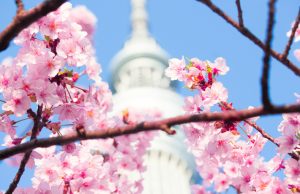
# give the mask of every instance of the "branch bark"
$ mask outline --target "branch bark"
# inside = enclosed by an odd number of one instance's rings
[[[144,131],[163,130],[164,132],[164,126],[171,127],[177,125],[194,122],[204,122],[224,120],[239,121],[249,118],[257,116],[269,115],[285,113],[289,113],[300,112],[300,104],[290,104],[292,105],[277,106],[270,110],[267,110],[262,107],[257,107],[252,109],[240,110],[231,110],[223,112],[204,112],[197,114],[188,115],[184,115],[156,121],[151,121],[143,122],[136,124],[113,128],[109,129],[105,129],[92,131],[87,131],[85,136],[81,136],[77,133],[69,135],[49,138],[44,138],[36,140],[31,141],[17,145],[13,147],[7,148],[0,151],[0,160],[10,157],[16,154],[22,153],[39,147],[47,147],[55,145],[62,145],[66,144],[80,140],[113,138],[118,136],[132,134]]]
[[[247,120],[244,120],[244,122],[256,129],[263,137],[267,139],[271,142],[277,146],[279,146],[279,145],[272,136],[267,133],[267,132],[254,122],[251,122]],[[299,160],[299,156],[298,156],[294,153],[289,153],[289,154],[293,159],[298,160]]]
[[[21,13],[24,9],[24,5],[22,0],[15,0],[15,2],[17,6],[17,15]]]
[[[292,31],[287,44],[283,53],[282,56],[283,59],[286,59],[288,55],[293,41],[298,27],[300,22],[300,7],[298,13],[298,14],[295,21],[294,25],[292,29]]]
[[[264,53],[263,64],[263,71],[261,79],[262,100],[265,109],[271,109],[273,105],[272,104],[270,100],[269,91],[269,84],[270,60],[271,44],[273,37],[273,30],[275,21],[274,17],[275,13],[275,6],[276,0],[270,0],[269,3],[268,23],[267,26],[267,32],[265,44],[266,49]]]
[[[67,1],[68,0],[46,0],[42,3],[31,9],[27,11],[23,11],[23,5],[21,0],[16,0],[16,1],[18,8],[17,14],[14,18],[12,22],[0,33],[0,51],[1,51],[5,50],[8,46],[10,41],[19,34],[22,30],[30,25],[37,20],[60,7],[63,3]]]
[[[238,12],[238,16],[239,24],[240,27],[244,27],[243,14],[242,8],[241,7],[240,0],[236,0],[236,4]]]
[[[9,186],[8,190],[4,193],[7,194],[12,194],[16,188],[25,170],[25,167],[30,158],[32,151],[32,149],[27,151],[26,152],[22,159],[18,170],[13,180]],[[38,109],[37,114],[34,118],[34,125],[32,129],[32,133],[31,136],[30,141],[36,140],[37,135],[40,128],[40,120],[42,111],[42,107],[39,106]],[[30,110],[32,111],[31,108]]]
[[[222,18],[240,32],[240,33],[246,37],[260,48],[265,52],[266,51],[266,47],[264,43],[257,37],[248,29],[244,26],[242,27],[241,28],[237,22],[236,22],[229,16],[225,13],[218,7],[209,0],[197,0],[197,1],[202,3],[205,5]],[[288,59],[287,58],[283,58],[281,54],[271,49],[270,52],[271,56],[280,62],[293,72],[298,76],[300,76],[300,68],[299,68]]]

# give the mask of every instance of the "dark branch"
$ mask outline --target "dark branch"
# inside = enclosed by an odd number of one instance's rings
[[[17,14],[13,20],[0,34],[0,51],[1,51],[5,50],[8,46],[10,41],[19,34],[22,30],[30,25],[37,20],[60,7],[63,3],[67,1],[68,0],[45,0],[44,2],[31,9],[27,11],[23,11]],[[15,1],[18,2],[18,0]]]
[[[19,13],[20,15],[23,10],[24,12],[24,5],[22,1],[23,0],[15,0],[15,2],[17,6],[17,16]]]
[[[262,107],[252,108],[254,109],[238,110],[240,111],[234,110],[214,113],[208,112],[190,115],[184,115],[161,120],[148,122],[144,122],[132,125],[128,125],[121,127],[91,131],[87,131],[85,136],[80,136],[76,133],[69,135],[57,137],[39,139],[17,145],[0,151],[0,160],[10,157],[16,154],[22,153],[39,147],[48,147],[54,145],[62,145],[66,144],[80,140],[113,138],[118,136],[132,134],[144,131],[164,130],[164,126],[171,127],[177,125],[194,122],[204,122],[224,120],[239,121],[249,118],[257,116],[287,113],[300,112],[300,104],[291,104],[293,105],[277,106],[270,110],[267,110]]]
[[[271,142],[278,146],[279,146],[278,143],[275,142],[275,139],[264,130],[259,126],[255,123],[247,120],[244,120],[244,122],[256,129],[263,137],[267,139]]]
[[[287,44],[283,53],[282,56],[283,59],[286,59],[288,55],[293,41],[298,27],[300,22],[300,8],[299,8],[297,17],[295,21],[294,25],[292,29],[292,31]]]
[[[5,194],[12,194],[16,188],[25,170],[25,167],[30,158],[32,151],[32,149],[27,151],[26,152],[22,159],[18,170],[14,178]],[[40,120],[41,116],[42,107],[39,106],[38,109],[37,114],[34,118],[34,125],[32,129],[32,133],[31,136],[30,141],[36,140],[37,135],[41,126],[40,124]]]
[[[19,168],[13,180],[8,189],[5,193],[6,194],[12,194],[13,192],[16,188],[25,170],[25,167],[29,159],[32,152],[32,150],[28,151],[27,151],[23,157],[20,164]]]
[[[273,31],[275,20],[274,15],[275,17],[275,6],[276,0],[270,0],[269,3],[268,23],[267,26],[267,32],[265,44],[266,49],[264,53],[263,63],[263,73],[261,79],[262,100],[264,107],[264,108],[269,109],[273,108],[272,107],[269,94],[269,80],[270,64],[270,60],[271,44],[273,37]]]
[[[238,12],[238,18],[240,27],[244,27],[243,16],[243,12],[241,7],[240,0],[236,0],[236,4]]]
[[[230,17],[226,14],[219,8],[215,5],[209,0],[196,0],[204,4],[208,7],[214,12],[222,18],[236,29],[242,34],[255,44],[264,51],[266,51],[266,47],[265,44],[250,31],[245,27],[240,27],[238,23],[236,22]],[[272,57],[273,57],[284,65],[292,71],[298,76],[300,76],[300,68],[299,68],[289,60],[287,59],[282,58],[280,53],[277,52],[272,49],[271,49],[270,53]]]

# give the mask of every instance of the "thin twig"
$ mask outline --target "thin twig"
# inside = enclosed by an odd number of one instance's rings
[[[270,109],[272,108],[272,104],[270,100],[269,91],[269,84],[270,60],[271,44],[273,37],[273,31],[275,20],[274,15],[275,17],[275,6],[276,0],[270,0],[269,3],[268,23],[267,26],[267,32],[265,44],[266,49],[265,49],[263,61],[263,71],[261,79],[261,83],[262,101],[265,109]]]
[[[263,129],[254,122],[248,121],[249,120],[244,120],[244,122],[256,129],[263,137],[267,139],[271,142],[275,144],[276,146],[280,146],[279,145],[271,135],[270,135]],[[299,156],[294,153],[289,153],[289,154],[293,159],[298,160],[299,160]]]
[[[244,120],[244,122],[256,129],[263,137],[267,139],[271,142],[278,146],[279,146],[278,143],[275,142],[275,139],[264,130],[254,122],[252,122],[248,120]]]
[[[28,117],[26,118],[15,121],[13,121],[14,126],[15,124],[29,119]]]
[[[20,164],[19,168],[14,178],[9,187],[5,193],[6,194],[12,194],[13,192],[16,188],[25,170],[25,167],[29,159],[32,152],[32,150],[28,151],[27,151],[23,157]]]
[[[31,154],[33,150],[32,149],[27,151],[26,152],[22,159],[18,170],[14,178],[9,187],[5,193],[6,194],[12,194],[16,188],[25,170],[25,167],[30,158]],[[39,106],[38,108],[37,115],[34,119],[34,125],[32,129],[32,133],[31,136],[30,141],[36,140],[36,137],[38,133],[40,127],[40,123],[41,111],[42,108]]]
[[[21,14],[24,10],[24,5],[22,0],[15,0],[15,2],[17,6],[17,15]]]
[[[236,4],[238,12],[238,18],[240,27],[244,27],[243,14],[242,8],[241,7],[240,0],[236,0]]]
[[[151,121],[143,122],[136,124],[128,125],[120,127],[113,128],[103,129],[92,131],[87,131],[84,137],[80,136],[76,133],[59,137],[45,138],[24,143],[22,143],[13,147],[7,148],[0,151],[0,160],[10,157],[16,154],[22,153],[39,147],[47,147],[55,145],[62,145],[66,144],[80,140],[113,138],[118,136],[132,134],[140,132],[145,131],[161,130],[161,126],[166,125],[170,127],[177,125],[194,122],[204,122],[224,120],[237,121],[245,120],[245,119],[258,116],[267,115],[286,113],[300,112],[300,104],[291,104],[293,105],[277,106],[270,110],[267,110],[262,107],[258,107],[251,109],[239,110],[231,110],[224,112],[213,112],[215,113],[208,112],[196,114],[188,115],[184,115],[156,121]]]
[[[244,26],[245,27],[240,27],[238,23],[234,21],[231,17],[226,14],[219,8],[215,5],[209,0],[198,0],[196,1],[200,2],[204,4],[214,12],[222,18],[236,29],[243,35],[246,37],[264,51],[266,50],[266,48],[265,44],[250,31]],[[273,57],[284,65],[288,68],[298,76],[300,76],[300,68],[299,68],[288,59],[287,58],[285,59],[281,57],[281,54],[271,49],[270,53],[272,56]]]
[[[289,38],[288,42],[282,55],[282,58],[285,59],[286,59],[288,55],[293,41],[297,30],[299,26],[300,20],[300,8],[299,8],[297,17],[295,21],[294,25],[292,29],[291,34]]]
[[[250,120],[244,119],[246,120],[242,120],[246,123],[251,126],[259,132],[263,137],[267,139],[271,142],[277,146],[279,146],[279,145],[272,136],[267,133],[267,132],[254,122],[248,121]],[[235,110],[232,106],[227,103],[221,103],[220,105],[224,107],[228,110]],[[298,155],[293,153],[289,153],[289,155],[293,158],[297,160],[299,159],[299,156]]]
[[[10,41],[15,37],[24,29],[42,17],[55,10],[60,7],[63,3],[67,1],[68,0],[45,0],[44,2],[31,9],[27,11],[22,11],[21,13],[17,14],[13,20],[0,34],[0,51],[1,51],[5,50],[8,46]]]

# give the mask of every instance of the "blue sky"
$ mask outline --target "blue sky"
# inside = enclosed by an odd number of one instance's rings
[[[227,61],[230,71],[226,76],[220,79],[229,90],[229,97],[235,107],[241,109],[260,105],[260,86],[259,82],[262,66],[262,51],[212,12],[205,6],[193,0],[148,0],[148,6],[150,29],[151,33],[163,48],[169,53],[170,57],[178,57],[185,56],[189,58],[196,57],[213,61],[217,57],[224,57]],[[98,60],[102,64],[104,80],[109,80],[109,65],[112,58],[122,47],[123,43],[130,36],[130,0],[88,0],[82,1],[74,0],[70,2],[76,5],[84,3],[98,18],[97,30],[95,36],[95,44]],[[275,104],[290,103],[295,102],[294,92],[300,92],[299,79],[290,71],[276,61],[272,59],[271,72],[271,92],[272,100]],[[295,17],[300,5],[299,0],[278,1],[273,46],[279,52],[283,50],[287,41],[286,33]],[[249,1],[242,1],[242,6],[244,11],[245,23],[253,33],[263,40],[265,39],[267,4],[267,0],[253,0]],[[11,20],[16,11],[14,1],[7,1],[1,2],[0,11],[1,15],[0,24],[1,31]],[[258,123],[274,136],[278,135],[277,128],[282,116],[273,116],[260,119]],[[8,168],[5,164],[0,163],[0,189],[6,189],[16,170]],[[235,0],[214,1],[233,17],[236,18]],[[0,53],[0,61],[9,56],[15,56],[18,48],[11,44],[10,48]],[[275,148],[271,145],[267,145],[264,151],[264,155],[267,159]],[[29,171],[23,178],[21,185],[30,185]],[[24,0],[26,9],[41,1]],[[177,90],[183,95],[188,95],[182,87]],[[290,58],[295,64],[300,65],[291,53]],[[292,50],[300,47],[299,43],[293,45]]]

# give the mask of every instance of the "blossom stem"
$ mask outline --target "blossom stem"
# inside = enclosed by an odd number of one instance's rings
[[[23,14],[17,14],[14,18],[12,22],[0,33],[0,51],[1,51],[5,50],[8,46],[10,41],[19,34],[22,30],[30,25],[42,17],[55,10],[68,0],[45,0],[45,1],[33,8],[27,11],[22,11],[21,13]]]
[[[27,150],[25,154],[22,159],[18,170],[14,178],[5,194],[12,194],[16,188],[25,170],[25,167],[30,158],[31,154],[33,150]],[[42,110],[41,112],[42,107],[40,106],[39,106],[37,111],[37,115],[34,118],[34,125],[32,129],[32,133],[31,135],[30,142],[35,141],[40,127],[40,121]]]
[[[17,121],[13,121],[13,125],[14,124],[30,119],[28,117]]]
[[[286,59],[288,55],[292,44],[298,28],[300,23],[300,7],[298,13],[298,14],[293,27],[287,44],[284,51],[283,50],[282,59]]]
[[[194,122],[205,122],[225,120],[228,121],[239,121],[258,116],[280,114],[285,113],[289,113],[300,112],[300,104],[293,104],[289,105],[281,106],[276,106],[271,110],[266,110],[262,107],[257,107],[252,109],[238,110],[230,110],[222,112],[203,112],[198,114],[184,115],[174,117],[155,121],[147,121],[131,125],[126,125],[121,127],[102,129],[95,130],[91,131],[87,131],[84,137],[80,136],[76,133],[59,137],[45,138],[20,144],[13,147],[7,148],[0,151],[0,160],[10,157],[17,154],[21,153],[40,147],[48,147],[54,145],[61,145],[71,143],[79,140],[96,139],[103,139],[116,137],[118,136],[132,134],[144,131],[148,131],[161,130],[161,126],[166,125],[170,127],[177,125]],[[292,158],[299,158],[296,154]]]
[[[197,0],[197,1],[202,3],[222,18],[228,23],[240,32],[243,36],[247,38],[264,51],[266,51],[266,45],[256,36],[245,26],[242,27],[236,22],[228,15],[222,10],[218,7],[210,0]],[[293,72],[298,76],[300,76],[300,68],[299,68],[293,63],[288,59],[284,59],[281,54],[272,49],[270,51],[271,56],[280,62]]]

